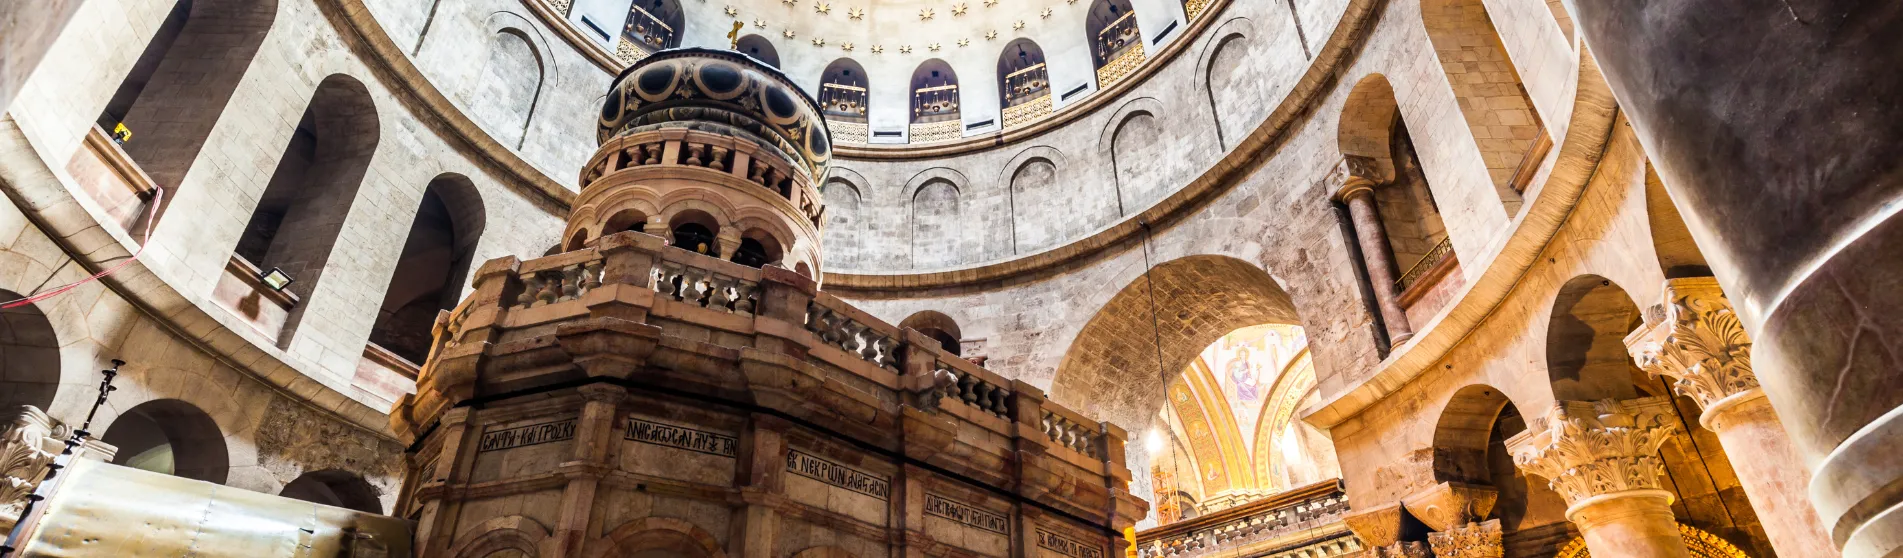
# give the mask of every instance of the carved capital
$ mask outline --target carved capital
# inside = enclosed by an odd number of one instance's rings
[[[1434,531],[1445,531],[1483,519],[1489,515],[1498,497],[1498,490],[1493,487],[1452,482],[1444,482],[1401,499],[1404,507],[1410,514]]]
[[[1345,155],[1338,168],[1343,177],[1343,185],[1336,195],[1338,199],[1345,202],[1357,195],[1372,194],[1373,187],[1380,182],[1381,172],[1378,163],[1373,159],[1369,157],[1350,155]]]
[[[1363,555],[1368,558],[1433,558],[1434,555],[1429,546],[1420,542],[1397,542],[1389,545],[1373,547]]]
[[[1533,420],[1528,429],[1506,441],[1515,462],[1522,470],[1547,478],[1550,486],[1572,506],[1594,497],[1636,490],[1660,490],[1664,466],[1657,454],[1658,450],[1676,431],[1678,424],[1672,402],[1663,396],[1619,401],[1610,399],[1597,402],[1561,401],[1543,417]]]
[[[1645,326],[1625,338],[1629,352],[1640,368],[1653,375],[1673,378],[1675,391],[1692,398],[1707,410],[1728,397],[1757,390],[1760,386],[1751,366],[1751,341],[1721,288],[1713,277],[1667,279],[1665,286],[1665,300]]]
[[[1436,558],[1504,558],[1501,527],[1498,519],[1477,523],[1471,523],[1428,535],[1429,542]]]
[[[69,429],[36,407],[24,405],[7,412],[0,435],[0,528],[10,529],[19,518],[28,499],[54,459],[63,448],[60,439],[70,434]]]

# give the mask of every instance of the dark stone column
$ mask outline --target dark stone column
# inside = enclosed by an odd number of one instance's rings
[[[1395,287],[1399,272],[1374,199],[1373,182],[1360,176],[1350,176],[1346,184],[1337,196],[1349,209],[1357,239],[1372,288],[1392,345],[1397,347],[1412,337],[1413,333],[1406,314],[1398,301],[1399,294]]]
[[[1891,486],[1903,478],[1903,463],[1894,448],[1903,447],[1903,345],[1903,221],[1893,217],[1903,198],[1903,59],[1903,2],[1836,0],[1570,0],[1588,45],[1643,140],[1665,184],[1754,339],[1757,375],[1804,460],[1815,468],[1809,494],[1834,542],[1852,556],[1884,556],[1903,546],[1903,491]]]

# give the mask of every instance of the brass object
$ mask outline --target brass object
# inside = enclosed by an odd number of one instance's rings
[[[129,558],[190,556],[212,558],[371,558],[406,558],[411,556],[411,524],[405,520],[322,505],[89,460],[77,460],[61,474],[61,483],[46,502],[47,510],[16,556],[27,558]]]

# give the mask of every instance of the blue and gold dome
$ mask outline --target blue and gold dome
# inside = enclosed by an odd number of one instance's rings
[[[816,102],[780,72],[738,52],[700,48],[677,48],[658,52],[628,67],[616,78],[603,103],[598,132],[598,143],[633,131],[671,127],[723,129],[778,150],[816,181],[824,177],[832,156],[830,135]]]

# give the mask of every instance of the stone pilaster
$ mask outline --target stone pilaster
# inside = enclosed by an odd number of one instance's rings
[[[1568,502],[1567,518],[1576,524],[1592,553],[1603,556],[1687,558],[1688,554],[1671,511],[1672,493],[1663,489],[1664,465],[1657,450],[1675,433],[1678,425],[1672,401],[1661,396],[1620,401],[1608,400],[1596,402],[1562,401],[1523,432],[1506,441],[1517,466],[1526,472],[1547,478],[1551,487]]]
[[[1652,375],[1672,378],[1674,390],[1697,401],[1702,408],[1701,425],[1717,434],[1728,455],[1749,457],[1731,462],[1777,553],[1794,556],[1839,556],[1805,492],[1811,476],[1762,390],[1752,368],[1750,339],[1716,279],[1708,277],[1668,279],[1664,286],[1665,299],[1643,327],[1626,336],[1626,344],[1637,365]]]
[[[1501,528],[1498,519],[1468,524],[1429,534],[1428,538],[1434,554],[1437,558],[1505,558]]]

